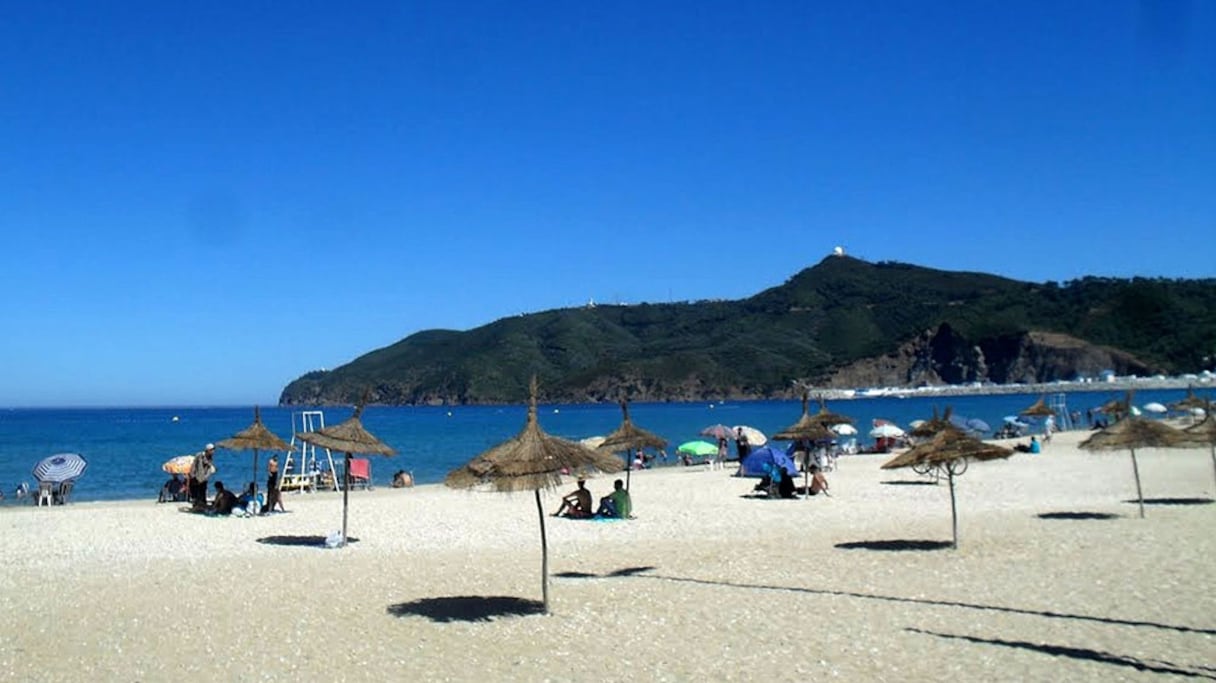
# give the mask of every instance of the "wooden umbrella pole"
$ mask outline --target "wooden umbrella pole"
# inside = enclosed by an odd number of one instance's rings
[[[348,499],[350,488],[350,475],[351,453],[347,452],[345,455],[345,482],[343,494],[343,520],[341,544],[345,546],[347,542],[348,504]]]
[[[1211,444],[1211,456],[1213,461],[1214,475],[1216,475],[1216,444]]]
[[[541,501],[539,488],[534,491],[540,524],[542,551],[542,584],[543,606],[544,613],[549,614],[549,596],[547,543],[545,527],[545,516],[543,507]]]
[[[259,453],[258,448],[253,448],[253,472],[252,491],[253,499],[256,501],[258,487],[257,482],[257,468]]]
[[[631,454],[627,452],[625,460],[626,462],[626,476],[625,489],[627,493],[630,488],[630,476],[632,468],[632,463]]]
[[[953,547],[956,550],[958,546],[958,527],[955,492],[954,481],[954,469],[948,464],[946,467],[950,492],[952,519]]]
[[[1135,450],[1130,448],[1131,456],[1137,491],[1139,507],[1139,514],[1140,518],[1144,518],[1145,516],[1144,504],[1140,479],[1138,472],[1138,467]]]

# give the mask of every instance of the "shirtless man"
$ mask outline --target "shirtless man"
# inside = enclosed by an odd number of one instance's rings
[[[592,517],[592,497],[585,485],[585,479],[577,479],[577,489],[562,498],[562,503],[557,512],[553,513],[553,516],[560,516],[565,512],[571,517]]]

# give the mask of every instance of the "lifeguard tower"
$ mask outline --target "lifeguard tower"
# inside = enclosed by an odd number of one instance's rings
[[[1079,425],[1074,424],[1067,406],[1065,393],[1056,393],[1051,396],[1048,405],[1055,412],[1055,416],[1057,429],[1062,431],[1076,429]]]
[[[291,446],[299,451],[299,457],[296,461],[289,452],[279,484],[280,490],[294,490],[298,492],[310,492],[323,488],[338,491],[338,480],[331,451],[325,447],[322,461],[328,465],[327,470],[322,470],[317,459],[317,446],[298,438],[298,434],[316,431],[325,428],[323,411],[297,411],[292,413],[292,429]]]

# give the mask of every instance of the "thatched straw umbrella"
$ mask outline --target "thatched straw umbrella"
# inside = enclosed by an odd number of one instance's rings
[[[1210,447],[1214,470],[1216,473],[1216,419],[1211,412],[1209,403],[1205,409],[1206,416],[1204,420],[1188,427],[1182,432],[1186,437],[1189,444],[1197,446],[1206,445]]]
[[[396,455],[396,451],[382,442],[364,428],[360,419],[368,398],[366,392],[351,418],[340,424],[311,432],[297,434],[301,440],[316,446],[345,453],[345,483],[343,491],[343,522],[341,544],[346,545],[348,521],[348,502],[350,487],[350,469],[352,454],[363,454],[389,456]]]
[[[1169,405],[1171,409],[1177,411],[1190,411],[1196,408],[1203,409],[1206,416],[1209,412],[1209,406],[1210,400],[1197,396],[1194,392],[1193,386],[1188,386],[1187,392],[1187,396]]]
[[[1132,415],[1132,401],[1134,392],[1129,390],[1125,395],[1123,399],[1112,399],[1101,406],[1096,410],[1106,415],[1111,415],[1116,422]]]
[[[1055,415],[1055,411],[1046,405],[1045,397],[1041,396],[1038,400],[1028,407],[1019,412],[1020,415],[1032,417],[1046,417]]]
[[[947,406],[943,414],[939,416],[935,405],[931,418],[912,428],[909,434],[919,439],[931,439],[944,432],[965,436],[965,432],[950,421],[952,414],[952,406]]]
[[[1129,450],[1131,455],[1141,518],[1145,516],[1143,498],[1135,449],[1140,448],[1170,448],[1186,445],[1190,439],[1182,432],[1159,422],[1136,417],[1128,417],[1094,434],[1079,445],[1081,449],[1092,451]]]
[[[260,418],[260,407],[254,406],[254,421],[251,426],[239,432],[232,437],[218,442],[217,445],[221,448],[232,450],[253,450],[253,493],[257,492],[257,471],[259,451],[264,450],[289,452],[295,449],[264,426]]]
[[[815,415],[809,414],[809,394],[804,390],[801,401],[802,411],[801,415],[795,423],[773,435],[771,439],[779,441],[819,441],[832,439],[836,436],[830,429],[831,425],[851,423],[851,418],[828,413],[825,405],[821,402],[820,411]],[[809,491],[809,464],[807,460],[810,456],[809,450],[804,456],[803,468],[804,472],[804,490]]]
[[[620,405],[623,416],[622,424],[604,440],[596,449],[602,453],[631,452],[636,449],[643,448],[652,448],[665,449],[668,442],[654,433],[638,427],[632,423],[629,413],[627,400],[621,400]],[[631,466],[626,464],[626,490],[629,490]],[[627,463],[630,457],[626,456]]]
[[[451,488],[471,488],[485,483],[500,492],[533,491],[540,523],[542,554],[542,583],[544,612],[549,612],[548,558],[545,525],[545,515],[540,496],[541,489],[551,489],[560,484],[563,471],[573,472],[595,470],[610,473],[619,471],[623,463],[616,456],[588,449],[574,442],[548,435],[540,428],[537,417],[537,381],[533,376],[527,420],[523,430],[516,436],[483,452],[465,465],[450,472],[444,482]]]
[[[1036,402],[1019,412],[1021,416],[1032,417],[1053,418],[1056,412],[1046,404],[1045,397],[1041,396]],[[1050,427],[1045,419],[1043,427],[1044,439],[1050,439]]]
[[[923,464],[935,467],[946,472],[949,482],[952,519],[953,547],[958,548],[958,531],[957,512],[954,479],[966,471],[969,460],[983,461],[1010,457],[1014,451],[1004,447],[983,442],[958,431],[945,430],[938,433],[931,441],[921,444],[890,460],[882,465],[881,469],[893,469]]]

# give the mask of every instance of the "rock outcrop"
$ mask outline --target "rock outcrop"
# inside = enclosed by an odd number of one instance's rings
[[[1112,370],[1119,375],[1151,375],[1159,370],[1125,352],[1092,344],[1065,334],[1034,331],[972,341],[960,335],[946,323],[934,330],[926,330],[891,353],[858,361],[837,370],[826,379],[825,384],[835,387],[888,386],[917,386],[989,382],[1001,384],[1047,382],[1097,376],[1104,370]]]

